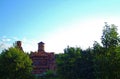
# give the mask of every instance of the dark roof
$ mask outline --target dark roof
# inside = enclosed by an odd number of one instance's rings
[[[40,44],[44,44],[44,42],[40,41],[42,42],[37,43]]]

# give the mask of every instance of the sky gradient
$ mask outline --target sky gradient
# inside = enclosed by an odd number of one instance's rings
[[[0,51],[5,48],[10,47],[15,41],[20,40],[23,42],[23,49],[28,52],[33,51],[37,51],[37,43],[41,41],[43,41],[45,44],[46,51],[54,52],[59,53],[64,51],[62,50],[68,46],[79,47],[80,47],[84,49],[88,48],[90,46],[91,48],[94,41],[96,41],[100,42],[100,38],[101,38],[103,26],[104,26],[104,22],[108,22],[108,24],[114,24],[118,26],[118,32],[120,33],[119,27],[120,25],[120,0],[0,0]]]

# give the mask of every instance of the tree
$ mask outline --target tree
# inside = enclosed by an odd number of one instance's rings
[[[64,50],[64,54],[61,54],[57,55],[57,71],[59,75],[61,78],[62,79],[93,79],[93,69],[92,54],[92,50],[90,48],[86,50],[84,50],[84,51],[79,48],[69,47],[68,47]]]
[[[102,41],[103,47],[108,48],[116,48],[120,43],[120,39],[118,35],[117,28],[118,27],[113,24],[111,26],[107,24],[106,23],[103,30],[103,34],[101,39]]]
[[[76,79],[74,78],[78,79],[76,77],[78,76],[75,76],[79,74],[76,74],[75,63],[75,62],[77,58],[81,58],[81,55],[80,50],[82,49],[79,48],[69,47],[64,50],[64,54],[60,54],[58,55],[56,60],[57,62],[57,73],[59,74],[60,78],[65,79]]]
[[[97,79],[118,79],[120,78],[119,74],[120,76],[120,67],[119,69],[120,65],[120,40],[119,35],[117,31],[117,26],[113,25],[115,24],[109,25],[106,23],[104,28],[103,30],[103,34],[101,40],[103,46],[101,46],[98,44],[97,43],[95,44],[94,45],[95,58],[94,65],[95,71],[95,75]]]
[[[56,79],[57,77],[54,71],[50,70],[49,70],[42,76],[43,78],[44,79]]]
[[[0,71],[0,75],[1,79],[29,79],[29,78],[31,74],[30,75],[32,68],[32,62],[28,55],[22,51],[17,48],[13,47],[8,48],[10,49],[3,50],[1,54],[0,55],[0,69],[1,67]]]

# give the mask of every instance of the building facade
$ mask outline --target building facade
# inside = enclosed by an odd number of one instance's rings
[[[32,74],[38,75],[42,74],[48,70],[50,70],[55,71],[56,67],[55,61],[55,57],[54,52],[45,52],[44,47],[45,44],[43,42],[39,42],[41,43],[38,43],[38,51],[36,52],[31,52],[30,54],[30,58],[31,58],[33,62],[32,66],[33,64],[33,69]],[[19,49],[23,51],[22,46],[20,45],[22,45],[21,41],[17,41],[16,44]]]
[[[38,43],[38,51],[36,52],[31,52],[30,57],[32,59],[33,63],[33,69],[32,73],[35,74],[41,74],[47,71],[48,70],[56,71],[55,70],[56,67],[55,62],[55,57],[54,52],[45,52],[44,48],[44,44],[45,43],[42,42]]]

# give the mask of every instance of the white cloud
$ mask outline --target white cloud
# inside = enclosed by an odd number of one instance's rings
[[[2,36],[1,38],[0,36],[1,41],[0,39],[0,52],[3,50],[8,48],[12,46],[13,45],[12,40],[13,39],[6,36]]]
[[[70,24],[64,26],[64,28],[62,25],[62,28],[58,30],[55,31],[57,32],[53,32],[53,33],[48,39],[47,37],[46,44],[47,44],[46,47],[47,45],[46,49],[51,51],[55,51],[56,53],[63,52],[63,49],[67,47],[69,44],[69,46],[73,46],[76,47],[76,46],[80,47],[84,49],[88,48],[88,47],[93,45],[94,41],[99,41],[100,43],[100,39],[102,34],[102,29],[104,25],[104,22],[101,20],[91,19],[93,20],[80,21],[76,21],[72,23],[68,23]]]
[[[28,40],[25,36],[21,41],[22,41],[22,46],[25,52],[36,51],[37,51],[37,40],[29,39]]]
[[[67,47],[67,45],[76,47],[77,46],[83,48],[81,49],[85,49],[89,47],[89,46],[92,47],[94,42],[95,41],[99,41],[97,42],[101,43],[102,29],[103,31],[104,22],[108,22],[108,24],[114,24],[118,26],[119,31],[118,31],[120,35],[120,22],[119,24],[120,19],[119,18],[115,18],[111,19],[112,18],[107,19],[95,18],[91,19],[91,18],[86,20],[80,21],[78,20],[70,23],[63,26],[57,30],[56,30],[47,38],[46,39],[46,50],[53,51],[57,52],[55,53],[63,52],[63,49]]]
[[[0,42],[0,52],[3,50],[8,48],[11,47],[11,44],[4,42]]]
[[[7,38],[2,39],[3,42],[8,42],[12,40],[8,38]]]
[[[1,40],[0,41],[4,42],[8,42],[11,41],[11,38],[8,38],[7,36],[4,36],[0,37]]]
[[[102,30],[104,25],[104,22],[108,22],[108,24],[114,24],[118,26],[120,26],[120,22],[119,24],[120,19],[118,18],[108,19],[95,18],[91,19],[84,20],[80,21],[82,20],[77,20],[69,23],[65,25],[62,25],[61,28],[59,28],[55,30],[43,39],[39,38],[40,39],[36,38],[38,39],[35,38],[29,39],[26,37],[21,38],[23,39],[16,38],[18,37],[7,38],[7,36],[3,36],[1,42],[0,41],[0,45],[2,41],[6,45],[2,45],[2,48],[9,47],[12,43],[11,44],[9,43],[8,42],[20,40],[22,41],[22,46],[24,50],[24,51],[28,52],[33,51],[37,51],[38,49],[38,45],[37,43],[41,41],[43,41],[45,44],[45,50],[48,52],[52,52],[59,53],[63,52],[64,49],[69,45],[69,46],[80,47],[83,49],[89,48],[88,47],[93,45],[94,41],[98,41],[100,44],[101,39],[100,39],[102,34]],[[120,27],[118,27],[119,31],[118,31],[120,34]]]

